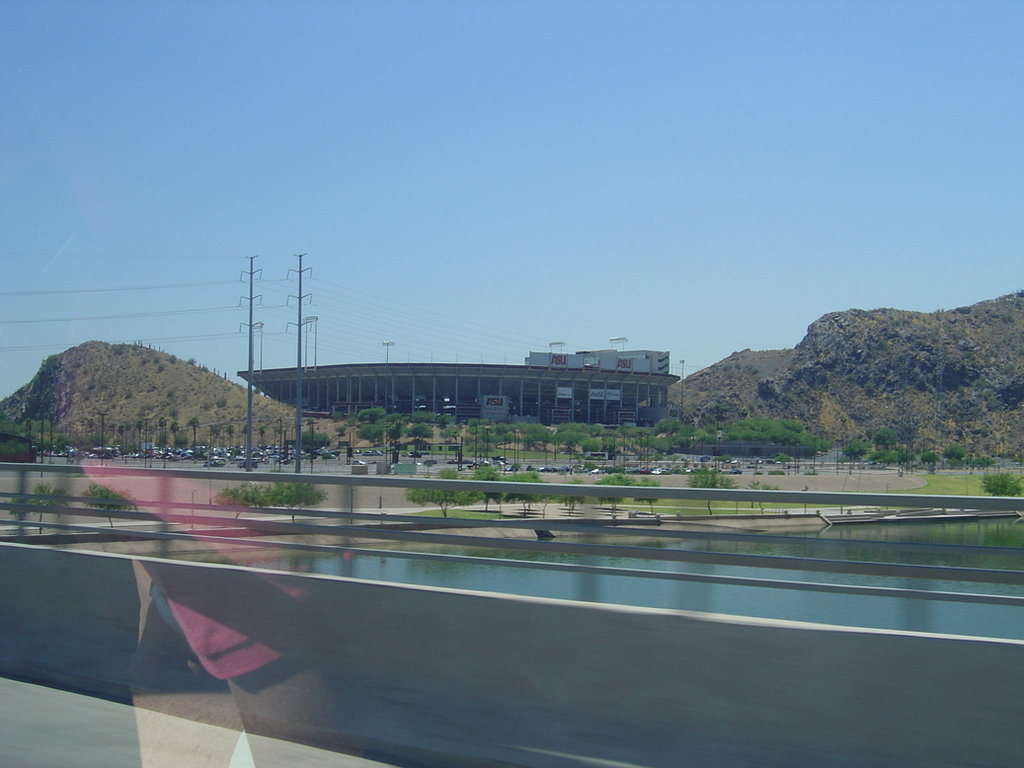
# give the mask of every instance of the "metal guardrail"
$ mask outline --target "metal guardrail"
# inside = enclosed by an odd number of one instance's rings
[[[878,553],[879,561],[847,560],[827,557],[837,546],[850,546],[849,540],[799,538],[758,533],[657,529],[642,527],[600,527],[563,518],[477,520],[363,512],[350,509],[227,509],[215,504],[170,502],[159,499],[132,499],[138,510],[102,509],[87,497],[66,497],[58,504],[40,506],[28,489],[31,474],[69,479],[83,473],[77,466],[0,464],[0,473],[15,473],[17,488],[0,494],[0,509],[40,519],[11,520],[5,523],[26,533],[32,530],[149,539],[159,542],[186,540],[203,546],[220,544],[324,555],[341,554],[472,564],[567,574],[711,584],[870,597],[1024,607],[1024,596],[987,594],[985,585],[1016,588],[1024,584],[1024,571],[897,562],[896,552],[950,556],[994,556],[1023,561],[1023,548],[857,541],[857,547]],[[176,479],[260,482],[300,482],[340,487],[401,488],[442,487],[504,493],[541,492],[561,496],[639,498],[642,492],[652,498],[717,500],[738,499],[791,503],[809,496],[851,506],[862,506],[867,496],[883,507],[975,508],[983,501],[987,510],[1015,510],[1024,504],[1021,499],[876,494],[625,487],[570,484],[537,484],[488,481],[334,475],[299,476],[292,474],[205,470],[113,468],[116,477],[156,478],[162,483]],[[697,573],[668,570],[670,563],[726,569],[763,569],[768,573],[784,571],[806,574],[803,578]],[[803,544],[826,556],[818,557],[720,551],[734,545],[765,547]],[[371,547],[369,541],[391,542],[400,546],[427,544],[459,550],[482,548],[491,552],[486,557],[448,552],[429,553]],[[658,541],[702,541],[709,548],[663,548],[613,542],[620,536]],[[497,527],[522,532],[526,536],[541,529],[559,537],[552,540],[472,535],[472,530]],[[515,551],[575,558],[588,562],[542,562],[501,557],[495,553]],[[604,533],[614,540],[598,544],[566,541],[564,535]],[[629,567],[592,564],[597,557],[657,565]],[[893,580],[892,584],[873,585],[842,583],[844,577]],[[959,583],[957,592],[933,585]],[[292,521],[282,517],[296,513],[302,518]],[[98,518],[95,524],[71,519]],[[322,544],[323,537],[331,537],[338,543]],[[583,600],[593,591],[582,591]]]
[[[123,467],[111,462],[103,466],[125,476],[153,476],[159,473],[181,478],[246,482],[296,482],[317,485],[389,488],[434,488],[527,494],[538,493],[554,496],[633,498],[707,502],[720,501],[743,503],[775,503],[802,506],[859,506],[918,509],[966,509],[982,511],[1002,511],[1024,513],[1024,497],[878,493],[874,492],[795,491],[787,490],[678,488],[654,486],[619,486],[567,483],[544,483],[538,491],[538,484],[506,481],[480,481],[467,478],[455,480],[404,476],[301,474],[281,472],[252,472],[209,469],[167,469]],[[0,463],[0,473],[12,472],[24,477],[36,473],[78,476],[84,471],[77,465]]]

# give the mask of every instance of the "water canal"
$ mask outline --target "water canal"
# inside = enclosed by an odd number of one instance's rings
[[[672,538],[657,535],[561,534],[548,543],[528,542],[528,549],[386,542],[330,553],[269,551],[251,564],[276,570],[308,572],[395,583],[735,615],[747,617],[796,620],[850,626],[1024,639],[1024,522],[1005,518],[966,522],[835,526],[797,535],[709,535],[705,537]]]

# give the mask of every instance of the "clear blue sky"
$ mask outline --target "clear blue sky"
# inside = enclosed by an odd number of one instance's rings
[[[86,340],[141,341],[224,372],[246,367],[242,273],[257,255],[265,368],[295,364],[295,253],[307,253],[304,314],[320,317],[309,347],[320,363],[382,361],[388,339],[390,360],[521,362],[527,353],[564,340],[568,351],[609,347],[609,337],[628,337],[627,347],[669,350],[689,374],[738,350],[793,347],[813,320],[830,311],[888,306],[925,312],[969,304],[1024,288],[1020,262],[1024,244],[1024,2],[677,0],[196,1],[0,0],[0,332],[0,397],[29,381],[43,358]]]

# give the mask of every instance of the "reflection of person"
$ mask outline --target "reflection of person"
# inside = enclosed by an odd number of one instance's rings
[[[133,563],[140,600],[139,641],[128,672],[143,768],[161,768],[185,764],[199,768],[221,768],[229,764],[242,724],[226,683],[211,676],[203,669],[173,617],[167,601],[140,560]],[[182,745],[190,742],[196,746],[188,750],[188,761],[182,759]]]
[[[171,755],[168,732],[151,713],[159,712],[226,729],[218,740],[205,731],[201,744],[178,744],[193,756],[198,748],[204,755],[195,765],[227,765],[241,726],[250,735],[271,737],[351,754],[360,750],[340,732],[333,704],[339,692],[293,653],[287,657],[268,617],[289,617],[291,626],[313,626],[315,619],[303,590],[261,571],[211,572],[209,568],[143,558],[134,563],[141,604],[139,643],[130,671],[144,766],[164,764],[155,753]],[[173,500],[177,497],[192,499],[193,486],[187,481],[146,472],[94,466],[85,470],[98,484],[115,480],[139,508],[168,523],[188,522],[187,505]],[[232,536],[257,534],[234,516],[242,510],[229,509],[220,513]],[[206,544],[229,562],[236,562],[234,551],[220,536]],[[260,739],[250,739],[255,759],[260,759]],[[245,607],[259,605],[262,616]]]

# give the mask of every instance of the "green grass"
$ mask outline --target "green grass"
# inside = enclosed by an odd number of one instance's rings
[[[942,495],[963,496],[984,496],[981,485],[983,474],[976,474],[937,474],[921,475],[927,484],[919,488],[894,491],[895,494]],[[711,508],[716,515],[773,513],[785,510],[798,511],[803,509],[803,505],[796,504],[754,503],[741,503],[720,501],[711,503]],[[681,504],[677,501],[659,500],[654,504],[654,512],[666,515],[708,515],[708,507],[706,503],[692,503]],[[628,503],[620,505],[620,509],[648,511],[649,507],[645,504]]]
[[[926,485],[920,488],[899,491],[899,493],[912,494],[953,495],[984,495],[981,486],[982,474],[928,474],[922,476],[926,481]]]
[[[448,509],[447,518],[466,519],[476,519],[495,520],[499,518],[499,514],[495,511],[486,512],[481,510]],[[415,515],[421,515],[427,517],[443,517],[443,512],[439,509],[425,510],[409,513]]]

